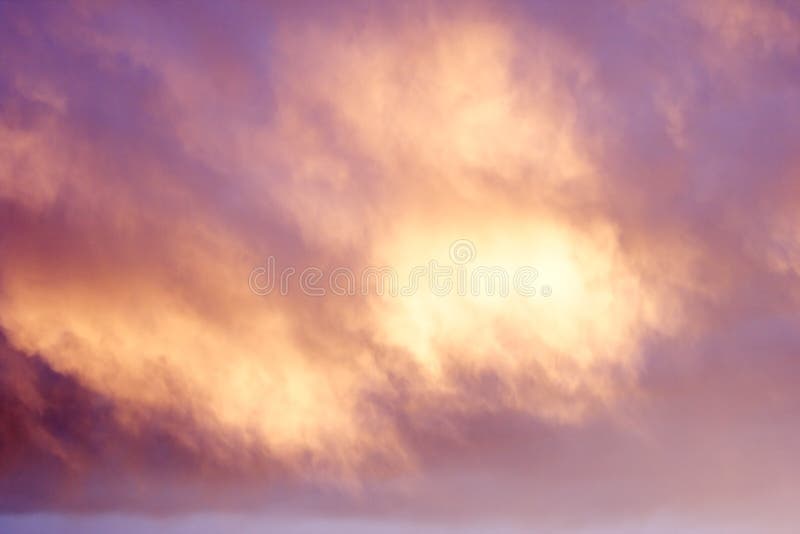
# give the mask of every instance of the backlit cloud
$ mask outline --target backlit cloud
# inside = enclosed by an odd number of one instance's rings
[[[6,510],[110,509],[175,512],[212,508],[263,511],[280,504],[299,514],[346,514],[445,522],[498,518],[520,525],[608,524],[661,514],[701,522],[741,521],[776,529],[794,516],[793,420],[800,398],[795,392],[800,256],[797,234],[800,14],[789,2],[554,3],[550,2],[365,4],[97,4],[92,2],[5,4],[0,9],[0,304],[3,453],[1,488]],[[281,268],[361,271],[371,267],[391,267],[404,281],[415,266],[431,263],[466,269],[536,270],[534,295],[436,294],[426,281],[410,294],[253,294],[247,277],[271,255]],[[467,261],[454,264],[451,247],[460,238],[474,247]]]

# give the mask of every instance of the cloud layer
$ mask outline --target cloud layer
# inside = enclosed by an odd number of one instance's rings
[[[663,515],[716,524],[736,522],[777,530],[796,518],[797,442],[800,267],[798,152],[800,13],[791,3],[738,1],[700,3],[418,2],[402,5],[300,3],[167,5],[7,3],[0,6],[0,369],[3,429],[0,498],[4,511],[101,510],[172,512],[213,508],[454,522],[497,518],[523,525],[607,524]],[[249,272],[272,255],[283,268],[391,266],[402,273],[431,260],[448,262],[448,246],[467,238],[477,247],[473,266],[534,267],[553,293],[548,297],[437,296],[423,285],[414,295],[253,295],[248,286]]]

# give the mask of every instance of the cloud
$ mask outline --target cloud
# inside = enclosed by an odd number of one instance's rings
[[[82,508],[163,511],[208,507],[258,509],[274,498],[293,510],[451,520],[495,517],[560,526],[658,515],[758,519],[758,510],[768,506],[775,529],[792,514],[791,419],[798,281],[796,125],[800,111],[794,59],[800,22],[794,9],[781,3],[558,5],[546,2],[491,4],[441,2],[402,6],[201,4],[190,13],[177,6],[66,4],[3,5],[0,63],[0,302],[4,411],[7,510]],[[411,296],[253,295],[247,275],[269,255],[298,270],[392,266],[402,274],[433,259],[446,263],[451,242],[467,238],[476,246],[475,266],[535,266],[551,297],[438,296],[424,287]]]

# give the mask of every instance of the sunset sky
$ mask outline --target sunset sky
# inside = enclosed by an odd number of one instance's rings
[[[795,533],[800,519],[800,3],[789,0],[429,1],[392,2],[198,1],[0,1],[0,533],[274,532],[303,533]],[[446,291],[435,282],[435,268],[445,273]]]

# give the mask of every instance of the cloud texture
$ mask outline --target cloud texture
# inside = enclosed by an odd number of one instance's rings
[[[0,414],[0,501],[3,511],[109,511],[170,513],[212,509],[436,521],[445,524],[498,519],[522,526],[604,525],[662,516],[777,531],[797,520],[800,310],[800,11],[791,2],[733,0],[722,2],[414,2],[406,4],[344,3],[0,3]],[[445,261],[456,238],[475,243],[477,264],[504,267],[535,266],[551,297],[437,296],[424,286],[413,295],[254,295],[247,286],[250,271],[273,255],[280,266],[359,269],[388,265],[403,273],[432,259]]]

